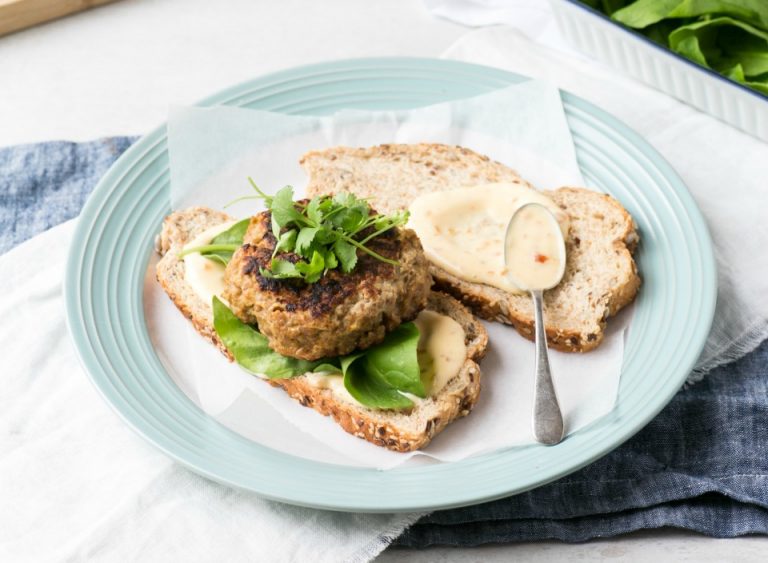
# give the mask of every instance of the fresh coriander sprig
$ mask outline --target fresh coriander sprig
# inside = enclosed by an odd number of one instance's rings
[[[294,202],[293,187],[285,186],[273,196],[267,195],[249,178],[250,183],[257,193],[240,199],[255,198],[261,199],[271,213],[272,231],[277,241],[269,268],[261,268],[261,276],[279,279],[299,278],[310,284],[316,282],[328,271],[339,268],[345,273],[351,273],[358,262],[357,249],[385,263],[397,265],[396,261],[381,255],[366,245],[373,239],[407,222],[409,212],[405,211],[388,216],[372,213],[368,202],[349,193],[342,192],[333,196],[318,196],[305,203]],[[299,261],[293,262],[277,257],[281,253],[293,253],[299,257]]]

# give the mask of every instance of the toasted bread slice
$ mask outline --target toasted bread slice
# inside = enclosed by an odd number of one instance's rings
[[[571,215],[571,228],[566,244],[568,256],[564,278],[556,288],[545,293],[544,304],[548,344],[554,349],[570,352],[586,352],[598,346],[603,339],[607,319],[633,300],[641,283],[632,254],[639,240],[635,224],[628,212],[612,197],[582,188],[562,188],[546,194]],[[531,187],[510,168],[465,148],[435,144],[385,145],[368,148],[341,147],[309,152],[302,157],[301,163],[309,177],[308,196],[348,191],[366,198],[382,213],[388,213],[408,207],[421,194],[495,182],[509,182]],[[510,293],[484,284],[466,282],[432,264],[431,269],[436,288],[455,296],[482,318],[512,325],[526,338],[534,339],[534,317],[530,296]]]
[[[426,446],[434,436],[454,420],[469,414],[479,396],[481,375],[477,362],[484,356],[488,341],[487,333],[481,323],[455,299],[443,293],[432,292],[429,298],[427,308],[451,317],[464,328],[467,353],[466,359],[461,369],[436,396],[419,401],[411,410],[401,411],[372,409],[359,404],[348,395],[323,386],[322,381],[309,374],[281,380],[265,380],[272,385],[281,387],[300,403],[334,419],[345,431],[380,446],[399,452],[412,451]],[[232,220],[228,215],[202,207],[196,207],[173,213],[165,219],[157,246],[158,252],[163,256],[156,267],[157,279],[176,306],[191,321],[198,332],[217,346],[231,362],[232,356],[220,340],[214,330],[211,306],[202,300],[184,280],[185,264],[177,255],[186,243],[213,226]]]

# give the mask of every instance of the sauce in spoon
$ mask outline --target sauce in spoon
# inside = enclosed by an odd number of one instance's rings
[[[565,265],[565,246],[559,223],[546,207],[536,204],[528,204],[521,207],[514,215],[507,228],[505,240],[505,262],[507,274],[516,286],[526,291],[550,289],[559,283],[564,273]]]
[[[507,273],[516,286],[529,291],[533,299],[535,319],[535,341],[536,347],[533,427],[535,439],[544,445],[553,445],[562,441],[564,433],[563,419],[551,377],[543,312],[543,291],[555,287],[564,275],[566,259],[565,244],[558,222],[548,209],[536,203],[532,203],[523,206],[514,213],[507,228],[505,240],[505,262]]]

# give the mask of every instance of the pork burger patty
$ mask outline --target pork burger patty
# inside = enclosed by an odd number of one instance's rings
[[[427,261],[420,242],[413,230],[395,228],[369,241],[366,246],[384,257],[397,261],[398,265],[387,264],[359,250],[357,265],[351,273],[345,274],[339,269],[330,270],[315,283],[307,284],[303,280],[266,278],[260,274],[261,268],[269,268],[276,242],[271,227],[271,214],[266,210],[252,218],[242,247],[235,252],[226,269],[224,294],[234,314],[246,323],[256,325],[261,333],[267,337],[271,349],[285,356],[308,360],[339,356],[367,348],[382,341],[387,333],[403,323],[412,320],[425,307],[432,283]],[[299,258],[295,254],[279,253],[278,257],[295,262]]]

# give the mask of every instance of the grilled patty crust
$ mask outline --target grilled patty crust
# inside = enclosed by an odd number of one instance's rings
[[[282,279],[266,278],[260,274],[261,268],[269,268],[276,242],[271,227],[271,214],[266,210],[252,217],[243,246],[235,252],[226,269],[224,294],[234,314],[244,322],[258,326],[259,331],[268,338],[270,348],[283,355],[308,360],[339,356],[367,348],[382,341],[386,334],[404,322],[412,320],[426,305],[432,282],[428,263],[416,234],[410,229],[395,228],[369,241],[366,246],[383,256],[397,261],[398,265],[389,265],[359,250],[357,266],[348,275],[337,269],[328,271],[319,281],[309,284],[299,279]],[[300,259],[296,254],[280,252],[279,257],[294,262]]]

